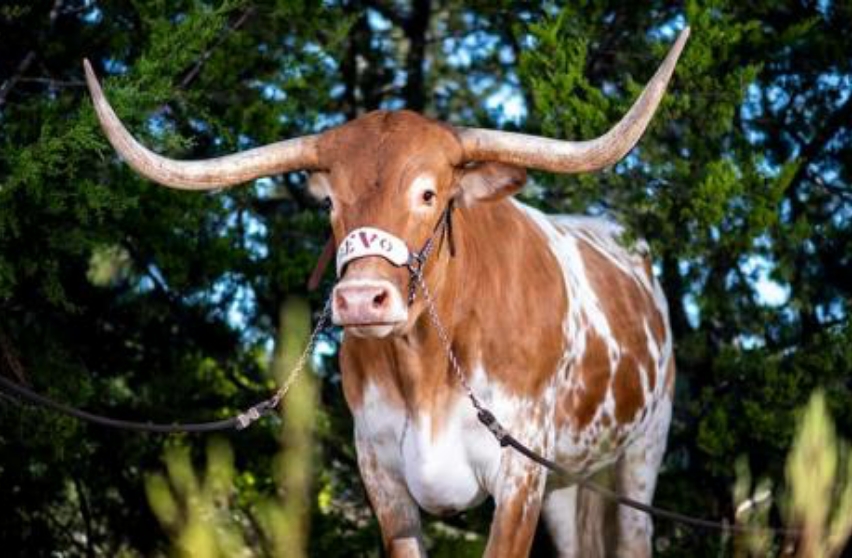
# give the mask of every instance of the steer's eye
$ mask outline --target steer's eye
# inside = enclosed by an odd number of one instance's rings
[[[331,198],[327,196],[322,200],[321,205],[322,209],[327,212],[331,211],[333,207],[333,204]]]
[[[434,204],[434,201],[436,197],[436,193],[431,190],[427,190],[423,192],[422,197],[424,203],[430,206]]]

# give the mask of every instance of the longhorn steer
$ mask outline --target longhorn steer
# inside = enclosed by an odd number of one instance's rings
[[[362,477],[391,556],[422,553],[419,507],[439,515],[468,509],[491,495],[496,503],[486,556],[527,555],[541,511],[562,556],[588,556],[602,552],[602,508],[572,486],[548,483],[548,472],[511,449],[501,448],[477,419],[452,370],[422,296],[409,297],[411,276],[401,264],[434,235],[436,244],[424,267],[424,277],[469,384],[505,427],[524,443],[578,474],[590,474],[612,464],[620,493],[643,502],[651,501],[669,427],[675,373],[666,302],[644,253],[629,250],[618,244],[619,228],[600,220],[578,217],[551,217],[510,198],[525,182],[525,167],[560,172],[593,171],[617,162],[636,144],[657,107],[688,35],[683,31],[665,61],[628,114],[610,132],[591,142],[569,142],[477,129],[458,129],[409,112],[374,112],[320,135],[290,140],[217,159],[194,162],[171,161],[149,151],[131,137],[107,103],[87,62],[87,78],[101,123],[112,144],[137,171],[162,184],[185,189],[211,189],[297,169],[310,169],[310,192],[331,202],[331,221],[336,241],[347,239],[338,253],[339,281],[333,291],[333,320],[346,329],[340,357],[346,398],[355,419],[355,438]],[[650,555],[652,525],[648,516],[624,506],[618,510],[618,555]],[[452,202],[457,206],[452,236],[432,233]]]

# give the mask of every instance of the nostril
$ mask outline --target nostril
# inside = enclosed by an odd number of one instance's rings
[[[383,306],[388,296],[387,291],[383,290],[373,298],[373,305],[375,308],[379,308]]]
[[[340,293],[336,293],[335,300],[339,310],[343,310],[347,309],[346,297],[344,296]]]

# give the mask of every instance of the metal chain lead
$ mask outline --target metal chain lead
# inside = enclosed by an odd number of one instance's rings
[[[329,296],[318,320],[298,361],[290,371],[281,387],[268,399],[250,408],[236,416],[238,430],[244,429],[263,416],[278,407],[283,399],[300,376],[306,364],[307,360],[312,353],[320,333],[325,327],[331,312],[332,297]]]
[[[478,419],[495,437],[502,446],[511,445],[515,439],[505,430],[491,411],[486,408],[475,394],[452,347],[452,343],[437,313],[436,305],[426,282],[423,274],[426,263],[435,245],[436,236],[447,240],[451,256],[455,256],[455,251],[452,233],[452,216],[453,206],[452,202],[446,208],[432,234],[419,252],[412,253],[407,267],[411,277],[409,291],[409,305],[413,303],[418,285],[422,291],[430,319],[438,334],[450,362],[452,370],[463,388],[476,411]]]
[[[234,416],[220,420],[192,423],[155,423],[147,421],[129,421],[89,412],[79,409],[44,396],[0,374],[0,397],[7,398],[18,404],[31,404],[46,408],[97,425],[129,431],[155,433],[206,433],[236,429],[242,430],[262,417],[274,411],[304,368],[308,358],[314,349],[320,332],[326,327],[331,307],[331,298],[326,304],[315,328],[301,356],[281,387],[270,397]],[[9,353],[0,345],[0,349],[9,359]]]
[[[423,276],[422,267],[416,269],[412,269],[412,275],[423,294],[424,300],[430,320],[435,328],[447,354],[451,367],[474,407],[481,412],[486,410],[476,395],[463,372],[461,365],[452,346],[451,340],[438,315],[436,305]]]
[[[275,394],[275,400],[276,404],[287,394],[292,385],[299,377],[309,357],[312,353],[317,341],[319,334],[325,327],[327,320],[331,313],[332,297],[329,296],[316,325],[310,336],[307,344],[299,359],[293,369],[292,369],[284,383]]]
[[[567,480],[614,501],[620,505],[633,508],[644,513],[691,526],[731,533],[754,533],[793,536],[802,535],[798,529],[776,528],[731,524],[726,521],[714,521],[683,514],[634,500],[602,486],[585,477],[578,477],[557,463],[540,455],[521,443],[507,431],[477,397],[463,372],[461,365],[452,346],[451,340],[438,315],[436,306],[424,279],[421,265],[417,268],[409,267],[412,277],[422,292],[429,317],[443,345],[453,370],[466,394],[476,409],[479,419],[495,437],[502,447],[508,446],[552,472],[562,476]]]

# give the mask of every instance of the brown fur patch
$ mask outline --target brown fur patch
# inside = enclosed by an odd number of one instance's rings
[[[656,305],[653,296],[639,284],[636,280],[615,267],[601,254],[587,242],[582,240],[577,243],[591,284],[596,292],[601,293],[600,302],[609,321],[614,337],[623,351],[645,366],[649,387],[652,391],[657,381],[658,367],[650,354],[645,326],[646,320],[657,347],[662,348],[666,338],[666,332],[664,319]]]
[[[653,362],[653,360],[649,354],[647,357],[645,364],[645,372],[647,376],[648,380],[648,388],[651,393],[653,393],[656,386],[657,377],[657,373],[655,373],[656,363]]]
[[[593,330],[589,330],[586,335],[586,350],[576,370],[582,382],[583,388],[578,388],[573,395],[572,401],[573,421],[579,431],[585,428],[591,421],[604,399],[610,379],[610,363],[605,342]]]
[[[638,367],[634,359],[625,356],[619,362],[613,383],[613,395],[615,402],[615,419],[620,424],[632,422],[637,413],[645,403]]]
[[[666,390],[670,398],[674,398],[674,391],[676,372],[675,360],[673,356],[669,361],[666,373],[665,380],[665,384]]]

